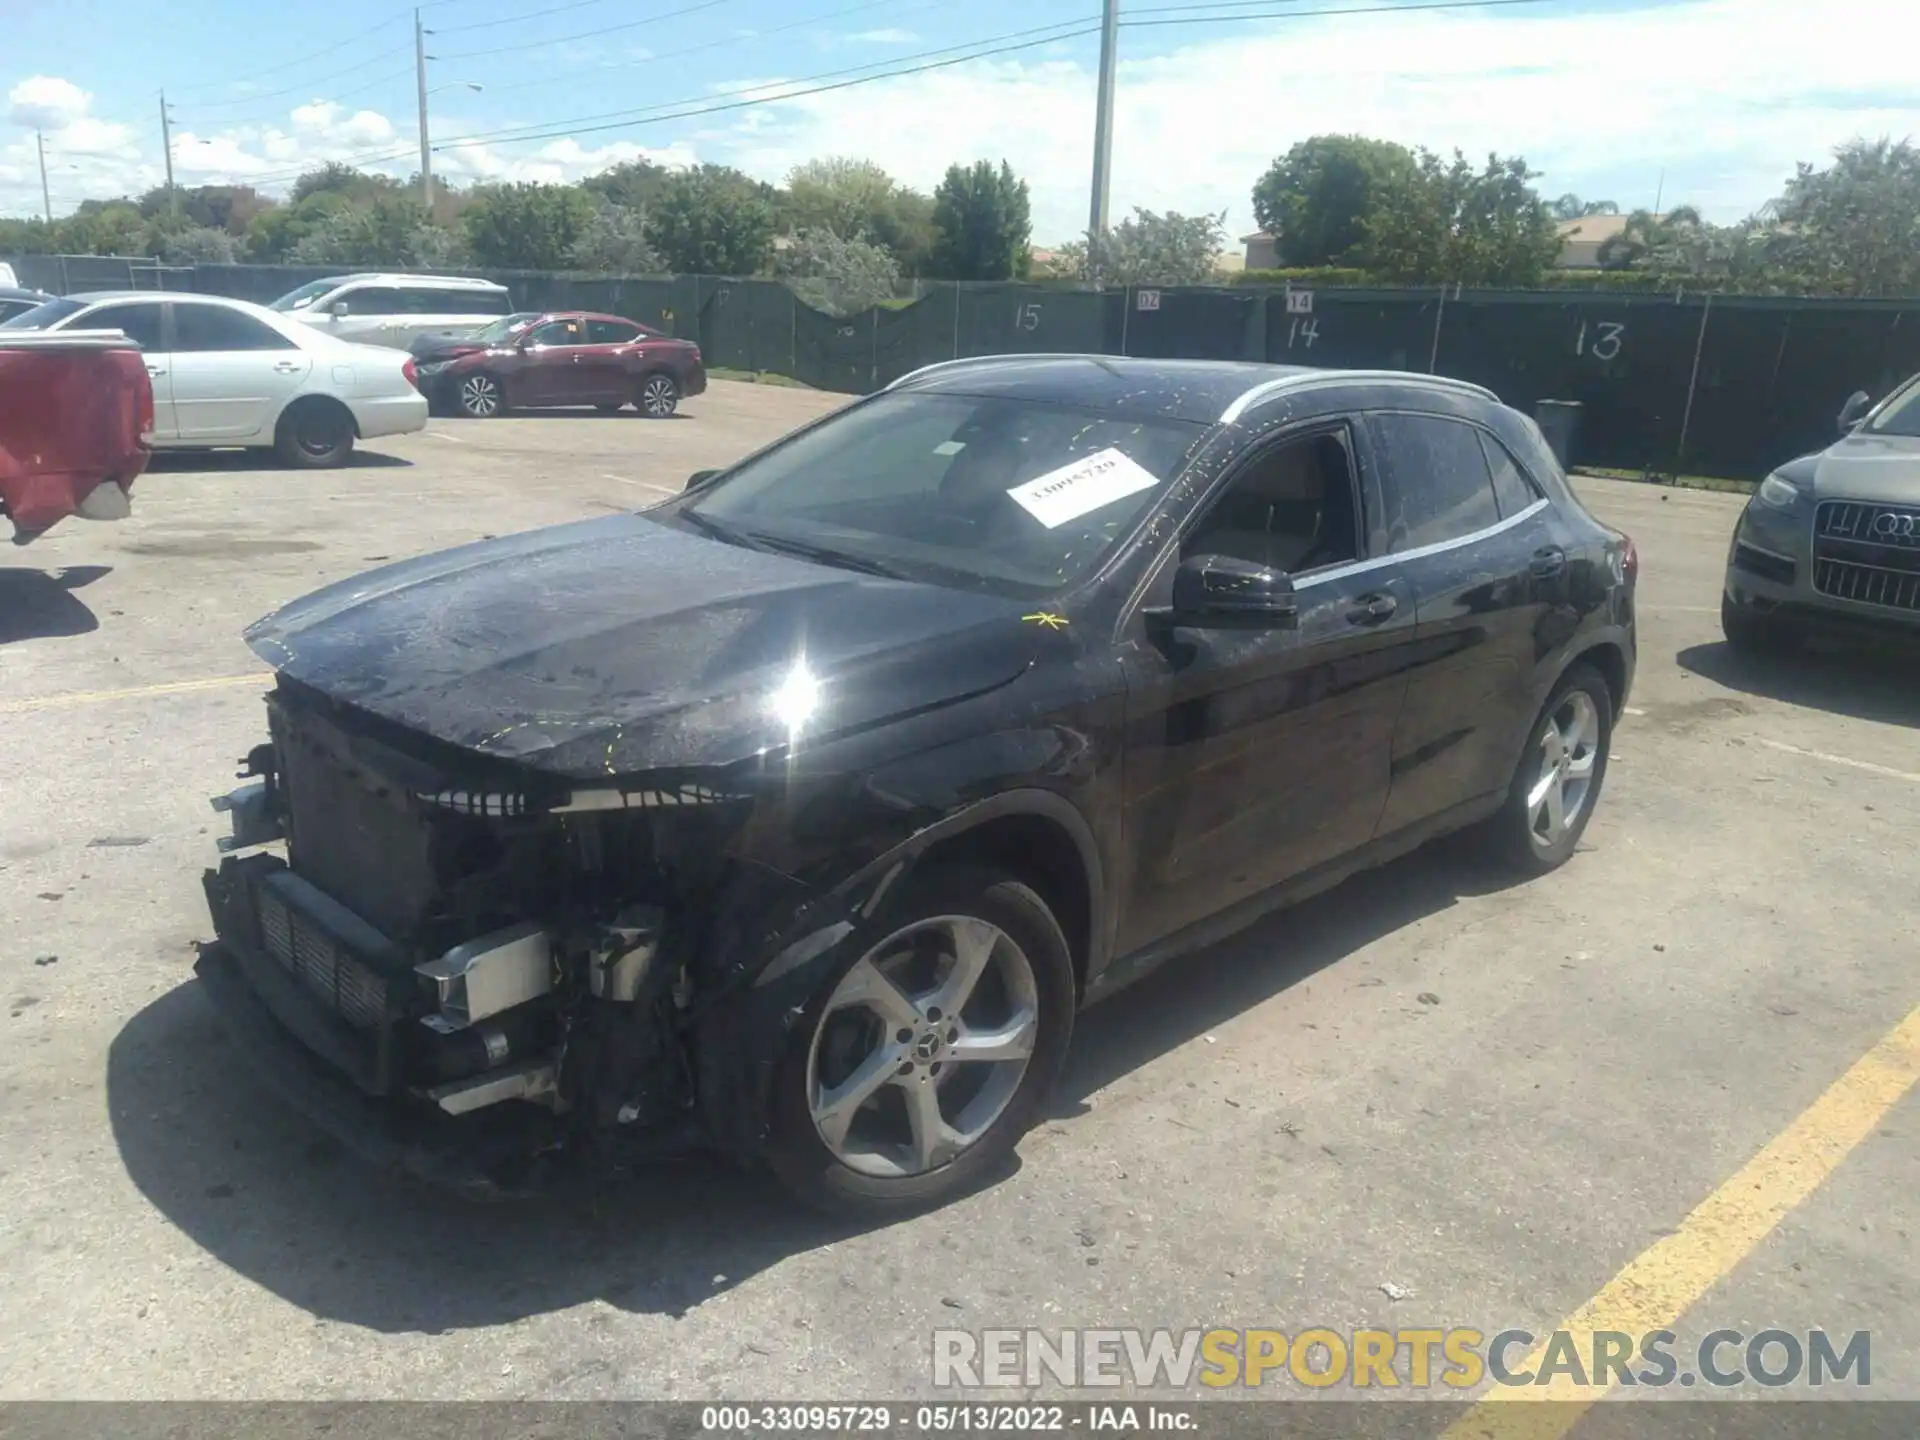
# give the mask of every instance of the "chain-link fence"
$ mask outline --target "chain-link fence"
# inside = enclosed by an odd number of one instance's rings
[[[1440,373],[1481,383],[1523,411],[1546,399],[1582,404],[1578,461],[1597,466],[1755,478],[1785,459],[1830,443],[1839,406],[1857,388],[1878,395],[1920,368],[1920,301],[1849,301],[1675,294],[1375,289],[1129,288],[1101,292],[1065,283],[912,284],[912,296],[843,316],[814,309],[778,280],[687,276],[618,278],[515,271],[466,271],[507,284],[518,307],[600,310],[698,341],[710,368],[777,373],[819,388],[864,394],[933,361],[1001,353],[1101,353],[1158,358],[1210,358]],[[163,266],[140,259],[28,256],[11,261],[23,284],[53,291],[172,288],[264,302],[340,268],[225,265]]]

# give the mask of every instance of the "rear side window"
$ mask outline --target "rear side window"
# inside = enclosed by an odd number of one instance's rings
[[[622,344],[639,339],[643,333],[641,327],[632,323],[593,319],[587,322],[587,340],[589,344],[608,345]]]
[[[513,313],[511,295],[500,291],[440,291],[433,293],[432,303],[437,313],[499,316]]]
[[[68,329],[102,329],[122,331],[145,351],[165,351],[161,320],[161,304],[157,302],[142,302],[106,306],[79,317]]]
[[[1446,417],[1390,413],[1373,416],[1372,423],[1386,462],[1386,521],[1390,554],[1454,540],[1496,524],[1500,518],[1487,457],[1475,428]]]
[[[1491,471],[1493,486],[1502,518],[1510,518],[1541,498],[1515,460],[1502,443],[1481,431],[1479,437]]]
[[[254,317],[219,306],[174,302],[175,348],[175,352],[219,352],[289,350],[297,348],[292,342]]]

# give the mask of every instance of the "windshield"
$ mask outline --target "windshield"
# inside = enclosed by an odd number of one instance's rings
[[[87,302],[69,298],[59,298],[41,304],[16,315],[0,323],[0,329],[17,330],[38,330],[47,328],[85,308]]]
[[[310,282],[288,292],[272,302],[268,308],[278,312],[292,312],[308,308],[320,297],[344,283],[344,277],[333,277]]]
[[[1870,433],[1902,437],[1920,437],[1920,376],[1916,376],[1888,397],[1867,427]]]
[[[486,343],[497,343],[513,336],[540,318],[541,312],[520,312],[499,318],[473,334],[470,339]]]
[[[1205,427],[1161,418],[1121,418],[1050,403],[964,395],[884,394],[746,463],[684,509],[692,524],[740,543],[811,549],[830,564],[837,554],[857,567],[1020,596],[1050,593],[1087,576],[1174,477]]]

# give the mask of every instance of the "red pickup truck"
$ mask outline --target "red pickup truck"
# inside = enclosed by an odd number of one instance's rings
[[[156,403],[139,346],[119,331],[0,332],[0,513],[11,517],[15,544],[27,544],[69,514],[94,519],[121,519],[130,512],[128,492],[149,461]]]

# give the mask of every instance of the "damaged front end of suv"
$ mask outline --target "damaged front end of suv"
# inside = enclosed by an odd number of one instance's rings
[[[767,1088],[821,967],[955,803],[952,775],[922,762],[952,715],[1030,670],[1032,634],[980,603],[712,543],[637,517],[610,517],[393,566],[298,601],[249,630],[249,643],[279,671],[267,704],[270,738],[243,759],[240,788],[213,801],[234,827],[204,884],[217,938],[203,947],[197,971],[228,1035],[286,1100],[375,1163],[486,1199],[534,1192],[578,1160],[617,1170],[698,1145],[750,1159],[765,1137]],[[910,773],[889,774],[889,756],[915,757]]]

